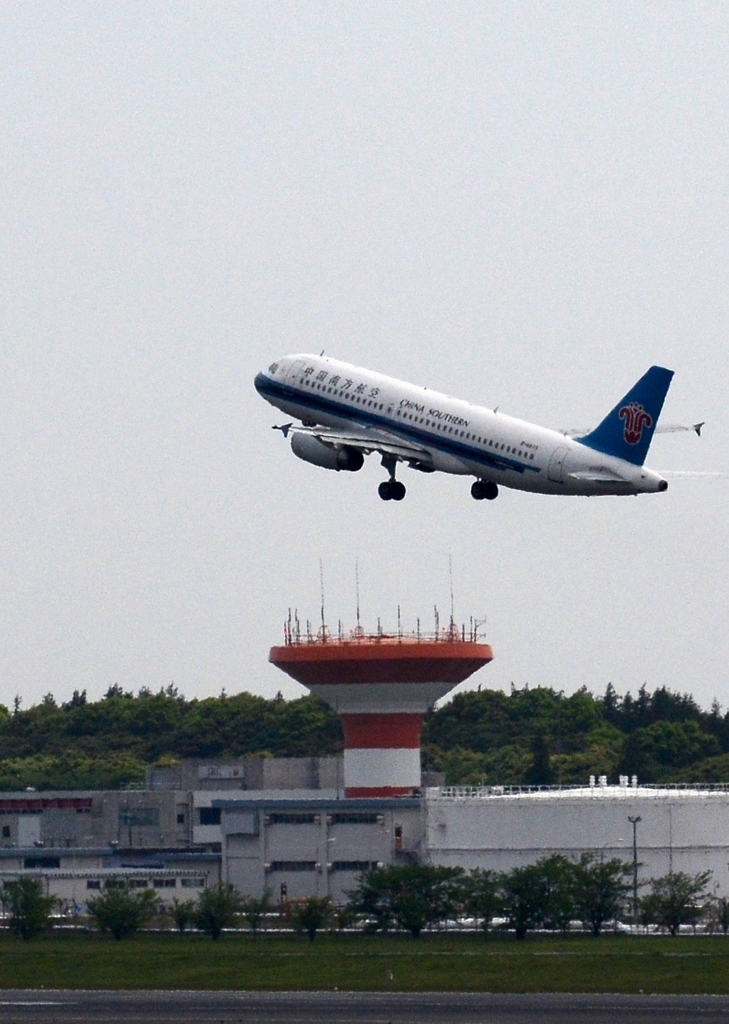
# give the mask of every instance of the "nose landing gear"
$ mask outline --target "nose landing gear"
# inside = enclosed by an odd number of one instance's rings
[[[402,482],[396,480],[395,475],[395,468],[397,464],[397,460],[391,456],[383,455],[382,460],[382,464],[389,474],[389,479],[381,483],[378,488],[378,493],[381,499],[385,501],[393,500],[400,501],[405,497],[406,489]]]
[[[494,500],[498,495],[498,486],[494,482],[478,479],[471,485],[471,495],[476,500]]]

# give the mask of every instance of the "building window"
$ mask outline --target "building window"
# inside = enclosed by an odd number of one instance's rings
[[[131,879],[129,882],[129,888],[148,888],[148,879]]]
[[[2,827],[2,837],[5,838],[10,838],[11,832],[10,826],[6,825]]]
[[[373,861],[334,861],[332,866],[334,871],[364,872],[377,868],[378,862]]]
[[[92,879],[88,879],[86,885],[87,890],[100,890],[101,886],[100,880]]]
[[[339,812],[331,815],[332,824],[376,824],[378,821],[378,814],[367,812]]]
[[[28,857],[24,859],[24,868],[29,869],[60,869],[60,858],[50,857]]]
[[[181,881],[181,886],[187,888],[200,888],[204,887],[205,881],[203,878],[182,878]]]
[[[122,827],[159,827],[159,808],[139,807],[137,808],[127,808],[119,811],[119,825]]]
[[[268,817],[268,824],[315,824],[319,816],[313,813],[285,813],[271,813]]]
[[[199,821],[200,825],[220,825],[221,821],[221,808],[205,807],[201,807],[199,810]]]
[[[183,813],[178,813],[176,818],[178,826],[179,825],[184,825],[185,823],[185,814]]]
[[[284,871],[289,872],[316,871],[316,861],[272,861],[270,867],[271,872],[280,872]]]
[[[153,887],[157,889],[164,888],[172,888],[176,887],[176,878],[158,878],[153,880]]]

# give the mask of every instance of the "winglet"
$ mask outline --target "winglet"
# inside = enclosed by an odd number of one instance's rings
[[[294,423],[290,423],[282,425],[281,426],[277,425],[272,426],[272,429],[276,430],[280,430],[286,439],[290,430]]]
[[[639,466],[643,465],[673,376],[673,371],[653,365],[595,429],[586,435],[575,440],[597,451],[620,458]]]
[[[693,429],[700,438],[701,435],[701,431],[704,425],[705,425],[705,421],[698,423],[693,425]]]

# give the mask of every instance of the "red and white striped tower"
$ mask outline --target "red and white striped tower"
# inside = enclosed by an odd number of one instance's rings
[[[344,733],[344,780],[346,797],[383,797],[407,795],[421,786],[420,740],[423,715],[437,700],[494,658],[491,647],[452,627],[429,637],[417,635],[366,635],[360,630],[334,639],[324,629],[316,636],[299,637],[287,629],[285,646],[271,648],[269,661],[328,702],[341,716]]]

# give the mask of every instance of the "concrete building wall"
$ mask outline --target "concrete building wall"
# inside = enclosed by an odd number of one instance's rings
[[[500,795],[486,790],[479,795],[448,795],[442,790],[429,790],[425,802],[425,843],[430,863],[506,870],[558,852],[574,858],[587,851],[603,857],[618,857],[632,863],[633,829],[628,817],[641,817],[636,830],[641,879],[660,876],[672,869],[696,873],[707,869],[713,872],[712,883],[720,893],[729,894],[729,793],[704,790],[677,790],[642,787],[612,787]]]
[[[231,760],[189,759],[172,766],[147,769],[145,788],[149,790],[176,790],[229,792],[243,790],[343,790],[343,770],[341,757],[272,758],[257,756]]]
[[[222,876],[244,893],[260,897],[267,889],[275,901],[313,896],[329,896],[337,902],[346,902],[347,892],[355,887],[362,872],[379,864],[384,865],[419,858],[422,844],[421,802],[417,800],[261,800],[221,802],[223,843]]]
[[[121,846],[149,847],[188,845],[192,842],[191,796],[188,792],[160,791],[54,791],[31,794],[27,792],[0,794],[0,849],[37,846],[58,847],[91,847],[114,843]]]

